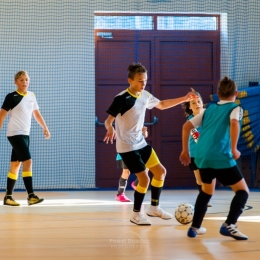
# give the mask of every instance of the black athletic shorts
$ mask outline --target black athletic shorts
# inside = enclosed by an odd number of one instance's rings
[[[193,171],[198,170],[198,168],[195,162],[195,158],[193,157],[189,158],[191,159],[191,163],[189,165],[190,170]]]
[[[211,184],[212,180],[216,178],[222,185],[226,186],[230,186],[235,184],[244,178],[240,170],[236,164],[236,166],[229,168],[222,169],[202,168],[200,169],[200,173],[201,179],[203,183]]]
[[[131,173],[138,173],[146,170],[146,168],[150,169],[151,168],[159,164],[160,164],[160,162],[155,152],[151,146],[149,145],[148,145],[143,148],[136,150],[124,153],[119,153],[122,159],[127,167]]]
[[[128,169],[128,168],[122,159],[121,160],[117,160],[117,168],[122,169]]]
[[[22,162],[31,159],[31,155],[29,149],[30,140],[29,136],[25,135],[17,135],[15,136],[7,137],[9,141],[12,146],[11,162],[13,162],[17,161]]]

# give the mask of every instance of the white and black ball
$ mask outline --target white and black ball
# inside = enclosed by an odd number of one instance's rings
[[[175,217],[178,222],[182,224],[188,224],[192,222],[194,213],[194,209],[193,205],[192,205],[188,203],[183,203],[179,205],[178,205],[175,210]]]

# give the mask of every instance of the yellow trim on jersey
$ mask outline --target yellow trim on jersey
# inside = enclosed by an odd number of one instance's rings
[[[32,172],[22,172],[22,177],[32,177]]]
[[[159,158],[158,157],[153,148],[150,156],[148,160],[145,165],[147,169],[148,168],[149,169],[159,164],[160,164]]]
[[[145,194],[146,193],[148,188],[146,187],[142,187],[138,184],[136,188],[136,191],[140,193]]]
[[[9,171],[7,177],[11,179],[16,180],[18,179],[18,173],[17,175],[10,172]]]
[[[155,187],[159,188],[163,187],[164,181],[165,180],[156,180],[154,177],[151,182],[151,185]]]
[[[130,92],[130,89],[129,91],[128,87],[126,91],[132,96],[136,98],[140,98],[142,96],[142,92],[137,96]]]
[[[27,94],[24,94],[20,93],[17,89],[16,91],[17,93],[22,96],[27,96],[28,92],[25,93]]]

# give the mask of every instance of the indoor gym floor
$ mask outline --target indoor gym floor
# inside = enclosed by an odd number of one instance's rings
[[[205,235],[194,238],[188,238],[186,234],[188,226],[179,224],[175,218],[168,220],[163,220],[159,218],[149,218],[152,222],[152,226],[138,226],[130,223],[129,218],[132,212],[132,202],[128,203],[117,202],[114,198],[116,191],[109,191],[92,190],[88,191],[40,191],[36,193],[46,199],[42,204],[27,207],[26,200],[26,192],[14,192],[14,198],[23,205],[19,207],[12,207],[0,205],[1,228],[0,249],[0,259],[33,259],[65,259],[101,259],[129,259],[142,260],[146,259],[159,260],[173,259],[188,260],[204,259],[209,260],[222,259],[244,259],[248,260],[255,259],[260,259],[260,221],[259,192],[251,192],[246,209],[240,218],[238,224],[238,229],[249,237],[249,241],[237,241],[229,237],[219,235],[219,228],[228,212],[230,200],[233,196],[233,192],[228,190],[217,190],[212,199],[213,207],[209,209],[202,225],[208,229]],[[198,190],[163,190],[161,197],[161,207],[174,214],[175,207],[179,204],[185,202],[194,204]],[[143,208],[149,207],[150,191],[147,192]],[[133,190],[127,190],[128,197],[133,199]],[[1,192],[2,198],[5,192]]]

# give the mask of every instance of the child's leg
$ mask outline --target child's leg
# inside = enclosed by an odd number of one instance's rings
[[[138,178],[136,178],[134,182],[134,185],[137,186],[138,184]]]
[[[20,167],[20,162],[16,162],[11,162],[10,165],[10,169],[7,176],[7,182],[6,195],[5,195],[3,204],[5,205],[12,206],[20,206],[20,204],[15,201],[12,197],[13,190],[16,182],[18,178],[18,175]]]
[[[150,152],[151,154],[152,149],[148,144],[147,146],[141,149],[125,153],[119,153],[122,158],[122,159],[130,171],[131,173],[135,173],[138,178],[138,184],[135,191],[134,196],[134,206],[133,210],[134,212],[130,220],[131,222],[136,224],[139,225],[151,225],[151,222],[149,220],[145,219],[141,213],[141,208],[145,195],[147,191],[150,179],[149,178],[148,174],[145,169],[145,164],[144,162],[151,157]]]
[[[26,189],[28,194],[28,198],[27,200],[29,205],[32,205],[40,203],[45,200],[42,198],[40,198],[34,194],[32,178],[32,161],[30,158],[29,160],[23,161],[23,166],[22,175],[24,183]]]
[[[30,159],[23,162],[23,166],[22,175],[25,187],[27,191],[29,197],[33,195],[34,194],[32,180],[32,160]]]
[[[199,192],[202,190],[202,183],[199,169],[195,170],[194,169],[194,173],[197,185]],[[212,203],[211,205],[210,200],[207,205],[208,207],[212,207]]]
[[[138,178],[136,178],[135,181],[133,181],[131,185],[134,190],[135,190],[138,184]],[[150,169],[146,169],[147,175],[149,171],[149,170]]]
[[[118,160],[117,161],[117,167],[122,169],[122,173],[120,178],[119,181],[118,188],[118,192],[115,198],[116,198],[117,201],[124,202],[131,202],[131,201],[125,194],[125,190],[127,185],[127,181],[129,177],[130,173],[129,169],[127,167],[122,159]]]
[[[147,171],[144,171],[137,174],[136,175],[138,179],[138,184],[135,191],[134,196],[135,197],[134,204],[134,212],[140,212],[141,210],[141,206],[143,202],[143,200],[147,191],[149,183],[150,180],[148,174],[145,172]]]
[[[136,178],[135,181],[132,182],[131,185],[134,190],[135,190],[138,184],[138,178]],[[149,171],[149,170],[150,169],[146,169],[147,175]]]
[[[147,215],[155,217],[160,217],[167,220],[172,218],[174,216],[173,215],[163,210],[159,207],[159,201],[161,193],[162,188],[164,184],[164,180],[166,175],[166,170],[163,165],[159,163],[155,166],[150,168],[151,173],[152,171],[153,177],[151,181],[151,205],[147,212]]]
[[[235,195],[232,200],[229,213],[225,222],[226,223],[229,225],[232,224],[236,224],[237,221],[239,217],[242,213],[243,211],[248,198],[249,191],[246,183],[244,179],[242,179],[237,183],[233,185],[230,186],[235,193]]]
[[[129,177],[130,173],[131,172],[127,169],[123,169],[122,172],[121,176],[119,180],[118,193],[117,195],[119,195],[126,192],[125,191],[127,185],[127,181]]]
[[[236,223],[239,217],[242,213],[244,209],[246,202],[248,198],[249,190],[246,183],[240,170],[237,166],[231,167],[233,168],[224,169],[220,171],[217,178],[225,186],[230,186],[235,193],[235,195],[232,200],[230,207],[229,213],[226,220],[223,224],[220,229],[220,234],[225,236],[229,236],[237,240],[246,240],[249,238],[240,232],[237,228]]]
[[[16,181],[18,178],[19,171],[21,163],[19,162],[10,162],[10,169],[7,178],[7,184],[6,195],[8,196],[12,196],[12,194]]]
[[[200,228],[202,222],[207,210],[207,205],[214,192],[215,186],[215,179],[213,179],[211,184],[202,183],[202,189],[198,196],[195,204],[193,221],[191,226],[194,228]]]
[[[116,196],[116,200],[122,202],[131,202],[131,201],[125,194],[125,190],[127,185],[127,181],[129,177],[130,173],[131,172],[127,169],[123,169],[122,172],[121,176],[119,180],[118,192]]]
[[[220,230],[220,234],[232,237],[237,240],[247,240],[248,238],[247,236],[240,232],[237,228],[236,223],[239,217],[242,213],[244,209],[246,202],[248,198],[249,191],[244,179],[242,179],[237,183],[233,185],[230,186],[233,190],[235,193],[235,195],[232,200],[229,213],[225,222],[221,227]]]
[[[199,170],[197,169],[198,170],[194,170],[194,173],[196,181],[197,186],[199,191],[201,191],[202,183]]]
[[[144,218],[141,213],[141,208],[145,195],[147,191],[150,180],[148,175],[146,171],[144,171],[137,174],[136,175],[138,179],[138,184],[134,193],[134,207],[133,209],[134,213],[130,221],[138,225],[151,225],[151,222]]]

